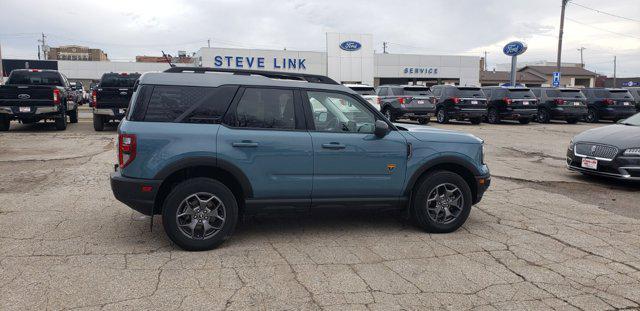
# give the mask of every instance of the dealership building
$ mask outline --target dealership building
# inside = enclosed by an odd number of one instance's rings
[[[326,51],[301,51],[204,47],[199,49],[192,58],[194,64],[177,64],[181,66],[195,66],[272,71],[282,71],[326,75],[341,83],[357,83],[377,86],[383,84],[412,84],[431,85],[441,83],[480,86],[480,57],[470,56],[375,53],[372,34],[362,34],[326,33]],[[105,72],[137,72],[162,71],[170,66],[166,63],[67,60],[48,61],[26,60],[5,60],[5,77],[12,69],[25,68],[58,69],[71,80],[84,82],[97,81]]]

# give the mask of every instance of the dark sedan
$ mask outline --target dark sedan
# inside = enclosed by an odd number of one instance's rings
[[[617,124],[588,130],[579,134],[573,138],[567,152],[567,165],[568,169],[586,174],[604,176],[627,180],[640,181],[640,113],[621,121]]]

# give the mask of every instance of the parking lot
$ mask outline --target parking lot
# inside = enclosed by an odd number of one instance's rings
[[[162,230],[160,217],[155,218],[153,233],[149,229],[149,220],[116,200],[111,193],[108,176],[115,160],[115,130],[94,133],[89,112],[80,112],[80,121],[61,133],[41,124],[23,126],[14,122],[10,131],[0,136],[0,310],[29,309],[251,309],[422,310],[429,309],[474,310],[537,309],[586,310],[640,308],[640,186],[598,178],[590,178],[565,170],[565,150],[572,136],[584,130],[607,124],[533,124],[472,125],[465,123],[432,126],[471,132],[486,141],[486,158],[493,174],[492,186],[461,229],[451,234],[425,234],[394,212],[334,211],[302,215],[253,216],[241,222],[234,236],[220,248],[209,252],[185,252],[172,245]]]

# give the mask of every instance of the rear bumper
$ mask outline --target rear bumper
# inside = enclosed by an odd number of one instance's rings
[[[580,118],[585,117],[588,113],[588,109],[585,107],[577,109],[575,108],[567,109],[569,108],[558,107],[554,107],[556,108],[551,109],[551,116],[554,118],[563,119]]]
[[[603,119],[622,119],[627,118],[633,115],[637,112],[634,106],[629,106],[629,108],[627,109],[611,108],[605,108],[600,110],[600,118]]]
[[[528,109],[513,109],[504,111],[500,113],[501,118],[510,119],[531,118],[533,118],[537,113],[537,108],[532,108]]]
[[[9,117],[18,119],[23,118],[29,118],[36,117],[45,116],[49,114],[58,114],[61,106],[41,106],[43,107],[35,106],[27,106],[29,109],[29,111],[21,111],[20,108],[25,106],[0,106],[0,115],[11,116]]]
[[[145,215],[151,215],[155,204],[155,197],[162,181],[160,180],[139,179],[126,177],[122,176],[120,170],[116,169],[110,176],[111,189],[116,199],[133,209]]]
[[[93,113],[97,115],[100,115],[107,116],[113,119],[117,119],[119,120],[123,118],[126,114],[126,111],[120,112],[120,108],[93,108]]]
[[[451,110],[447,111],[447,115],[450,117],[459,118],[472,118],[483,117],[487,116],[488,111],[487,108],[458,108],[460,109]]]

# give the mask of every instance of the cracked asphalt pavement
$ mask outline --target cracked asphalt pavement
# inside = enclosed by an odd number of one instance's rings
[[[481,203],[474,207],[465,226],[451,234],[426,234],[410,224],[397,212],[335,211],[303,215],[252,216],[240,223],[234,236],[215,251],[188,253],[172,245],[162,230],[160,217],[155,218],[153,233],[149,231],[149,220],[114,199],[107,179],[115,160],[115,131],[94,132],[90,120],[84,119],[60,133],[45,125],[26,126],[12,123],[12,131],[0,135],[0,310],[50,309],[113,310],[131,309],[332,310],[548,310],[600,310],[640,308],[640,186],[582,176],[564,169],[564,153],[572,135],[598,125],[578,124],[433,125],[473,133],[486,140],[487,161],[493,173],[493,184]]]

